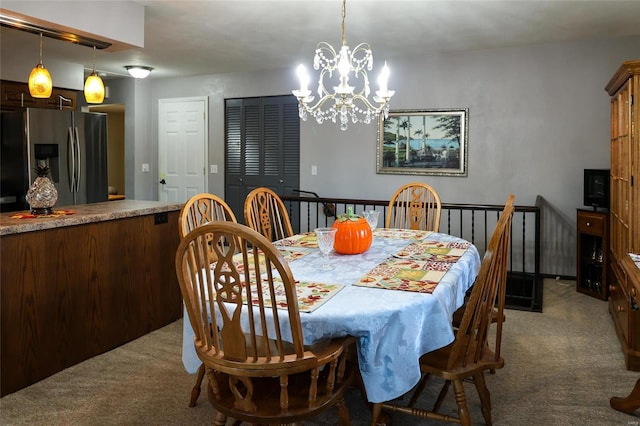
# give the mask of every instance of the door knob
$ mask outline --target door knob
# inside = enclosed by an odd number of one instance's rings
[[[164,178],[160,180],[159,183],[163,185],[167,184],[166,183],[165,179]]]

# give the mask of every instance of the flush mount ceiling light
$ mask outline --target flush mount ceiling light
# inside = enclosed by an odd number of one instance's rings
[[[50,98],[52,91],[52,79],[50,73],[44,66],[42,62],[42,50],[43,36],[40,32],[40,61],[32,70],[29,77],[28,82],[29,91],[32,97],[37,98]]]
[[[131,76],[135,78],[146,78],[150,73],[153,69],[154,68],[146,66],[130,65],[125,66],[125,67]]]
[[[95,54],[96,48],[94,45],[93,54],[94,52],[93,71],[87,78],[85,82],[84,88],[84,92],[85,98],[87,103],[98,104],[104,102],[105,90],[104,84],[100,76],[96,73],[95,66]]]
[[[314,70],[321,69],[318,84],[317,93],[320,99],[313,105],[314,98],[308,88],[309,78],[303,65],[298,66],[297,72],[300,82],[300,89],[291,91],[299,100],[299,117],[306,121],[308,114],[314,117],[318,123],[322,123],[326,120],[331,120],[334,124],[340,116],[340,130],[346,130],[350,118],[353,123],[361,122],[370,123],[373,118],[382,112],[387,119],[389,109],[388,102],[395,92],[387,87],[389,69],[385,63],[378,80],[379,89],[373,99],[373,104],[368,98],[370,93],[369,82],[366,71],[372,71],[373,57],[372,52],[368,43],[361,43],[352,50],[346,45],[345,30],[346,6],[346,0],[343,0],[342,13],[342,45],[339,53],[327,42],[321,42],[317,45],[314,58]],[[356,83],[360,78],[359,91],[355,91],[356,87],[349,85],[349,76],[352,72]],[[325,77],[329,87],[333,86],[333,93],[329,92],[325,84]],[[336,70],[338,75],[333,75]]]

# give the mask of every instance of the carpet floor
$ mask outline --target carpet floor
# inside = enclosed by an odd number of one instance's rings
[[[629,415],[610,409],[609,401],[610,396],[627,396],[640,374],[625,369],[623,355],[605,302],[577,293],[573,281],[544,280],[544,313],[507,310],[502,349],[506,364],[504,368],[486,378],[493,406],[492,415],[494,425],[640,425],[640,413]],[[180,320],[123,346],[67,369],[31,386],[0,399],[0,425],[211,425],[215,414],[204,389],[196,407],[188,408],[188,401],[195,376],[186,374],[182,366],[180,353],[182,324]],[[369,411],[356,389],[348,391],[347,400],[354,426],[368,425],[370,421]],[[466,391],[473,424],[484,424],[475,387],[468,383]],[[394,426],[443,424],[394,413],[392,419]],[[433,379],[417,405],[430,408],[439,389],[440,381]],[[333,409],[304,425],[337,425],[337,415]],[[455,402],[451,391],[441,412],[455,414]]]

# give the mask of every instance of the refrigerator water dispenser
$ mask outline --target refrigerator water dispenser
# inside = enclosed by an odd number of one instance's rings
[[[50,172],[50,179],[55,183],[59,183],[59,171],[60,169],[58,151],[59,144],[34,144],[34,156],[37,161],[36,167],[39,166],[44,165],[48,167]]]

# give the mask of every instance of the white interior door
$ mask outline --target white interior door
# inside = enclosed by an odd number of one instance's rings
[[[158,121],[159,149],[158,169],[159,173],[159,201],[184,202],[194,195],[207,191],[207,176],[206,172],[208,131],[208,97],[195,97],[189,98],[159,99],[159,117]]]

